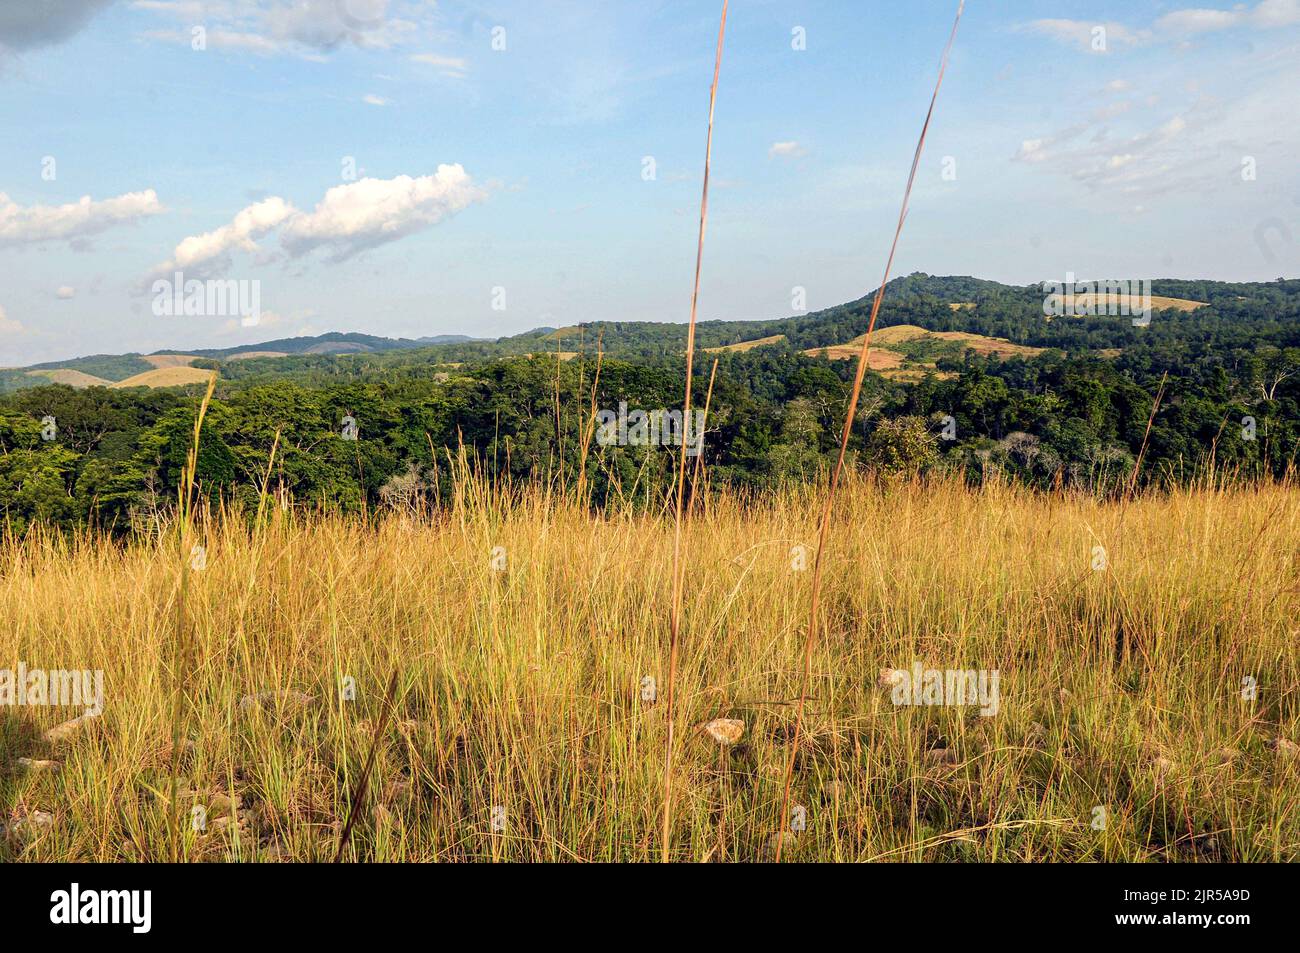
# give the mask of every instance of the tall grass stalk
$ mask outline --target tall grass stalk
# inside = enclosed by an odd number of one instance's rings
[[[665,708],[667,724],[663,771],[663,795],[661,841],[661,861],[666,862],[670,859],[672,816],[672,771],[674,740],[675,695],[680,636],[686,555],[683,546],[683,505],[686,479],[687,441],[683,439],[677,469],[675,503],[673,581],[670,629],[669,662]],[[696,326],[704,243],[707,225],[708,201],[714,121],[718,83],[723,52],[729,0],[724,0],[717,42],[713,79],[710,90],[709,112],[695,271],[686,349],[685,390],[683,408],[683,435],[690,417]]]
[[[818,539],[814,563],[809,618],[803,654],[802,671],[795,726],[794,742],[791,746],[787,765],[776,839],[776,862],[781,862],[785,839],[783,833],[788,814],[791,782],[802,732],[807,695],[810,687],[813,656],[816,637],[823,561],[836,494],[839,486],[864,378],[868,365],[871,340],[907,213],[912,190],[937,100],[964,8],[964,0],[960,0],[953,26],[941,60],[935,88],[917,144],[884,274],[872,305],[868,327],[863,339],[837,458],[819,523]]]

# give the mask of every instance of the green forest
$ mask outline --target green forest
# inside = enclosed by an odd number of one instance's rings
[[[1009,358],[950,343],[928,348],[924,371],[901,378],[869,372],[850,446],[855,464],[889,474],[955,468],[976,483],[996,475],[1047,488],[1069,486],[1105,493],[1125,486],[1139,467],[1143,484],[1184,483],[1213,468],[1251,478],[1284,474],[1300,448],[1300,280],[1237,284],[1203,281],[1156,281],[1155,295],[1206,303],[1195,310],[1159,310],[1146,328],[1114,315],[1048,319],[1041,286],[1009,286],[983,280],[912,275],[889,283],[877,330],[902,325],[1004,339],[1042,352]],[[282,350],[286,357],[233,360],[234,352],[197,352],[196,366],[215,369],[220,377],[203,428],[198,474],[202,492],[235,507],[256,507],[263,485],[301,504],[358,510],[444,497],[452,491],[449,463],[462,449],[495,478],[574,480],[582,471],[595,503],[657,500],[672,481],[674,453],[660,446],[599,446],[588,437],[594,408],[680,409],[684,376],[685,324],[590,322],[560,333],[548,328],[494,341],[401,342],[361,335],[327,335],[323,338],[366,348],[362,353],[294,353],[324,339],[273,342],[241,350]],[[34,520],[128,532],[167,510],[174,498],[204,387],[75,389],[10,369],[0,379],[0,498],[7,526],[19,532]],[[700,323],[693,403],[710,407],[703,460],[710,481],[757,490],[787,481],[816,480],[834,459],[856,362],[802,353],[851,341],[866,330],[870,297],[826,311],[773,321]],[[56,365],[118,381],[151,366],[138,355],[86,357]],[[778,335],[785,339],[746,351],[704,351]],[[356,440],[345,438],[344,417],[356,421]]]

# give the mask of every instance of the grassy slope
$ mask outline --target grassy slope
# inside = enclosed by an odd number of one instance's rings
[[[881,491],[851,483],[837,512],[804,753],[792,796],[809,814],[791,857],[848,860],[1300,859],[1300,764],[1267,746],[1277,735],[1299,741],[1296,536],[1300,499],[1294,488],[1152,496],[1124,508],[1086,498],[944,484]],[[195,804],[209,808],[209,830],[184,834],[189,859],[329,858],[393,668],[403,673],[397,720],[384,734],[370,806],[354,834],[357,855],[371,859],[647,860],[656,856],[664,709],[641,702],[642,677],[663,678],[672,523],[632,516],[596,523],[579,508],[533,493],[510,505],[468,486],[465,506],[434,522],[394,516],[369,529],[354,520],[276,516],[261,539],[231,525],[210,529],[207,569],[192,573],[188,605],[197,650],[186,734],[184,821]],[[150,788],[167,788],[168,682],[178,564],[174,545],[65,545],[41,536],[0,544],[0,664],[107,668],[105,715],[60,745],[39,736],[68,712],[0,707],[0,816],[50,811],[49,830],[0,845],[0,859],[114,860],[165,857],[164,813]],[[682,726],[673,856],[682,860],[767,857],[780,789],[807,608],[809,574],[792,569],[791,546],[810,542],[817,499],[787,495],[758,500],[748,509],[717,499],[692,533],[678,711]],[[919,660],[934,668],[998,668],[1002,703],[996,718],[957,708],[896,708],[878,684],[880,670]],[[273,716],[240,710],[240,696],[261,690],[297,690],[316,697],[304,710]],[[744,743],[723,755],[695,726],[721,715],[745,720]],[[20,755],[62,761],[61,773],[5,773]],[[339,702],[339,680],[353,676],[357,701]],[[1241,700],[1245,675],[1259,680],[1258,701]],[[507,571],[490,570],[492,547],[505,546]],[[490,831],[493,805],[506,808],[506,831]],[[1108,549],[1109,570],[1092,569],[1094,546]],[[1106,829],[1091,828],[1097,806],[1106,809]]]

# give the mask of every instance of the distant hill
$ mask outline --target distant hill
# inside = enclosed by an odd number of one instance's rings
[[[0,371],[0,392],[35,386],[52,380],[78,387],[120,383],[160,369],[220,369],[223,380],[260,380],[313,376],[320,378],[379,376],[419,367],[434,368],[514,357],[559,353],[564,359],[601,350],[608,357],[634,361],[680,360],[688,337],[686,324],[595,320],[558,327],[545,327],[493,340],[453,334],[398,339],[354,332],[276,339],[226,348],[159,351],[153,354],[96,355]],[[887,287],[876,330],[907,326],[907,338],[878,337],[874,367],[902,378],[958,358],[968,349],[1000,359],[1031,356],[1052,349],[1111,358],[1131,341],[1116,334],[1129,318],[1105,315],[1051,320],[1044,312],[1045,295],[1042,283],[1019,286],[965,276],[936,276],[918,273],[894,279]],[[866,329],[874,295],[823,310],[779,318],[699,322],[696,339],[699,350],[730,358],[776,350],[816,357],[855,358],[854,342]],[[1244,283],[1170,279],[1152,281],[1153,306],[1168,321],[1214,322],[1237,317],[1254,320],[1294,307],[1300,295],[1300,280]],[[153,382],[197,376],[183,374],[142,379]]]

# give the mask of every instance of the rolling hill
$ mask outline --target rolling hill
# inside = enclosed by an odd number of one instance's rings
[[[225,380],[264,380],[315,375],[321,377],[386,375],[418,368],[556,353],[557,345],[565,359],[601,348],[607,357],[639,362],[679,361],[684,350],[688,331],[684,324],[595,320],[559,327],[546,327],[492,340],[447,334],[415,339],[337,332],[308,337],[284,338],[218,349],[165,350],[149,354],[96,355],[0,371],[0,391],[11,391],[53,381],[75,386],[176,386],[200,380],[195,370],[217,367]],[[939,277],[919,273],[894,279],[887,288],[873,346],[872,367],[898,380],[913,378],[944,360],[959,361],[968,350],[994,360],[1031,359],[1048,349],[1111,358],[1144,339],[1125,317],[1099,315],[1054,322],[1046,313],[1043,284],[1019,286],[968,277]],[[699,322],[696,333],[699,350],[729,361],[772,351],[839,360],[855,359],[874,296],[868,296],[820,311],[774,319]],[[1161,327],[1147,337],[1167,334],[1183,321],[1202,329],[1236,317],[1258,321],[1293,305],[1300,293],[1300,280],[1242,283],[1171,279],[1152,281],[1153,302]],[[182,368],[179,374],[145,376],[149,371]]]

